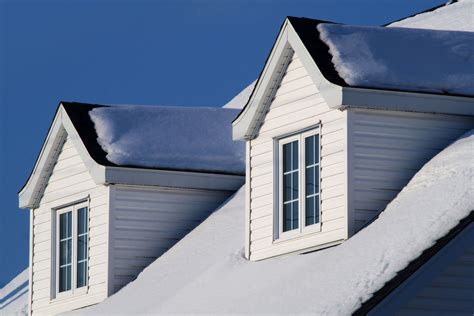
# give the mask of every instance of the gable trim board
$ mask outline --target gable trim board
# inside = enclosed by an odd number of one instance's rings
[[[183,170],[166,170],[129,166],[121,167],[109,162],[106,158],[106,154],[97,142],[97,136],[92,122],[88,116],[88,112],[99,105],[78,104],[62,102],[58,108],[42,148],[29,178],[19,193],[19,208],[37,208],[55,162],[66,137],[70,137],[81,158],[96,184],[122,184],[156,186],[163,186],[198,189],[221,190],[225,191],[236,190],[242,185],[244,175],[199,172]],[[88,125],[82,128],[80,124]]]
[[[460,221],[458,225],[451,229],[445,236],[441,238],[432,246],[424,251],[420,256],[409,263],[407,267],[399,272],[370,298],[367,301],[363,302],[359,309],[355,311],[353,315],[366,315],[372,311],[388,297],[403,285],[404,282],[421,271],[424,267],[424,265],[438,254],[443,251],[444,248],[467,228],[474,223],[474,209],[467,217]]]
[[[375,88],[364,88],[348,86],[337,73],[331,61],[332,57],[326,44],[319,39],[317,25],[321,23],[330,23],[324,21],[302,18],[288,17],[285,21],[249,100],[237,118],[233,121],[233,139],[238,140],[248,140],[255,137],[260,123],[267,110],[278,82],[277,75],[284,69],[287,50],[291,49],[298,55],[313,81],[328,105],[330,109],[344,110],[348,108],[360,108],[428,113],[435,113],[457,115],[474,115],[474,98],[466,96],[393,90],[387,90]]]

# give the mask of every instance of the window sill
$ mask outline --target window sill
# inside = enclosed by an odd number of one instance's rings
[[[321,223],[319,223],[306,227],[300,231],[299,230],[291,231],[280,234],[278,238],[273,240],[273,244],[276,244],[289,242],[295,240],[303,239],[307,237],[321,233]]]
[[[84,296],[88,294],[88,287],[86,286],[78,289],[75,289],[74,292],[70,291],[65,292],[57,293],[55,297],[50,300],[50,304],[53,304],[57,302],[62,302],[72,300],[77,298],[78,297]]]

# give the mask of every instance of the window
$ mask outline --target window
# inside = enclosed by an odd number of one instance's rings
[[[78,204],[59,209],[56,213],[56,284],[57,294],[68,292],[73,293],[78,289],[85,288],[87,284],[88,268],[88,206],[87,202]]]
[[[319,129],[315,129],[278,140],[278,172],[279,200],[277,213],[278,227],[278,237],[290,236],[317,230],[320,228],[320,144]]]

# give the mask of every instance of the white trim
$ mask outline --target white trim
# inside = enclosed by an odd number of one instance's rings
[[[245,175],[234,175],[218,174],[199,172],[164,170],[144,169],[121,167],[105,167],[105,174],[106,184],[118,184],[148,186],[156,186],[182,188],[229,191],[235,191],[241,187],[244,183],[245,179]]]
[[[321,122],[318,125],[309,127],[288,135],[274,139],[274,155],[277,159],[274,159],[274,200],[273,215],[274,219],[273,238],[273,243],[280,243],[288,240],[307,235],[321,232],[321,139]],[[298,221],[298,228],[287,231],[283,231],[283,152],[283,146],[294,141],[298,141],[298,184],[299,188],[298,193],[298,212],[299,216]],[[306,194],[305,173],[306,169],[305,154],[305,138],[317,135],[319,140],[318,163],[317,165],[319,169],[318,175],[319,187],[318,197],[319,207],[319,219],[317,223],[311,225],[305,226],[305,204]]]
[[[270,105],[261,97],[269,94],[279,82],[275,82],[275,78],[282,73],[283,61],[287,50],[293,51],[297,55],[330,109],[344,110],[348,107],[416,112],[474,116],[474,97],[469,97],[442,95],[401,91],[395,91],[365,88],[343,87],[332,83],[325,78],[319,69],[315,61],[308,51],[288,19],[285,22],[261,74],[249,102],[233,123],[233,140],[252,140],[258,133],[259,123],[263,120],[267,112],[265,108]]]
[[[34,238],[34,209],[30,209],[29,224],[29,270],[28,291],[28,315],[32,316],[32,308],[33,280],[33,260]]]
[[[345,148],[346,152],[345,171],[345,176],[346,180],[345,187],[345,206],[347,218],[346,233],[346,240],[355,233],[355,220],[354,197],[354,191],[355,183],[353,175],[354,169],[354,159],[353,155],[354,151],[353,132],[354,131],[353,124],[353,110],[349,110],[344,112],[345,128]]]
[[[251,203],[251,169],[250,165],[251,149],[251,142],[246,140],[246,170],[245,193],[245,248],[245,252],[244,254],[246,259],[250,259],[250,233]]]
[[[114,185],[110,185],[108,188],[109,212],[108,213],[109,218],[108,223],[108,247],[107,260],[108,264],[107,275],[107,296],[111,296],[115,291],[115,265],[114,261],[115,257],[114,248],[115,224],[115,207],[116,189]]]

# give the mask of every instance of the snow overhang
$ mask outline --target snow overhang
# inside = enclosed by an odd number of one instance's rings
[[[224,174],[208,172],[196,172],[184,170],[164,170],[148,168],[117,166],[106,160],[105,154],[97,143],[97,136],[92,126],[82,126],[93,123],[83,120],[85,114],[89,121],[88,111],[95,106],[83,107],[66,103],[60,103],[44,143],[29,178],[19,193],[19,208],[34,209],[38,207],[47,184],[66,138],[70,138],[96,185],[102,185],[119,184],[141,186],[155,186],[210,190],[235,191],[244,183],[246,177],[242,174]]]
[[[441,94],[354,87],[348,86],[343,79],[339,77],[331,62],[328,45],[321,46],[316,27],[321,21],[302,18],[290,18],[285,20],[278,36],[247,104],[233,123],[233,140],[250,140],[256,136],[287,65],[288,55],[296,53],[330,109],[345,110],[349,108],[359,108],[379,110],[386,110],[474,116],[474,97]]]

